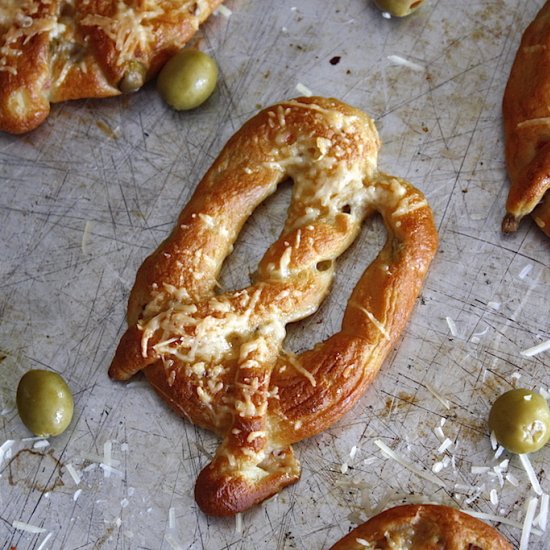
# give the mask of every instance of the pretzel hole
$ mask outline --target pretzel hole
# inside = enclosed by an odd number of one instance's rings
[[[334,270],[334,280],[331,290],[316,312],[309,317],[286,326],[287,334],[283,347],[287,350],[298,354],[312,347],[314,343],[324,341],[340,330],[343,315],[348,301],[354,288],[368,266],[376,257],[384,245],[387,235],[381,216],[374,215],[364,222],[356,239],[348,249],[335,261]]]
[[[317,271],[322,272],[326,271],[330,269],[332,265],[332,260],[323,260],[325,261],[317,262],[316,267]]]
[[[233,252],[225,259],[218,279],[220,286],[216,291],[223,292],[244,288],[249,286],[260,261],[269,247],[279,238],[284,226],[291,200],[293,182],[289,179],[279,184],[276,192],[263,201],[254,211],[245,223],[234,245]]]

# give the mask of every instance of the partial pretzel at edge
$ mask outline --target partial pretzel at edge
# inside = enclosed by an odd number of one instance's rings
[[[535,18],[525,30],[513,64],[504,94],[502,107],[504,128],[506,165],[511,185],[506,204],[506,214],[502,223],[503,232],[508,233],[516,231],[522,218],[530,214],[535,222],[546,235],[550,237],[550,154],[550,118],[548,114],[550,103],[550,3],[546,2]]]
[[[143,368],[150,383],[170,406],[194,423],[218,434],[223,440],[213,460],[199,475],[194,493],[204,512],[221,516],[241,512],[298,480],[300,469],[289,445],[318,433],[337,421],[361,396],[401,334],[411,312],[438,244],[431,210],[422,194],[406,181],[377,172],[378,135],[371,119],[360,111],[332,98],[299,98],[267,108],[247,122],[228,142],[183,210],[172,233],[139,269],[129,300],[129,329],[121,340],[108,374],[114,379],[125,380]],[[388,234],[386,244],[364,273],[349,299],[340,331],[300,356],[282,350],[286,324],[313,314],[330,289],[336,260],[354,241],[365,218],[376,212],[382,215]],[[292,200],[281,236],[265,253],[251,287],[216,295],[215,286],[222,265],[248,216],[288,177],[294,181]]]

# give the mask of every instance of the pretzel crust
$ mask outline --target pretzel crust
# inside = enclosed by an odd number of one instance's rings
[[[392,508],[380,513],[356,528],[332,547],[331,550],[436,550],[440,549],[451,550],[512,550],[512,545],[495,529],[474,517],[447,506],[426,504],[424,505],[405,505]]]
[[[379,139],[372,120],[360,111],[332,98],[299,98],[267,108],[247,122],[228,142],[183,210],[172,233],[140,267],[129,299],[127,332],[122,337],[108,374],[116,380],[126,380],[142,369],[151,384],[173,409],[194,423],[218,434],[223,440],[213,460],[198,476],[195,493],[199,506],[210,515],[230,515],[246,509],[298,480],[300,469],[289,445],[318,433],[337,421],[361,396],[402,333],[438,244],[431,210],[422,194],[406,181],[377,172],[376,164]],[[378,210],[389,232],[386,244],[358,282],[347,304],[340,332],[298,356],[284,350],[285,325],[314,313],[330,289],[336,258],[352,244],[364,220]],[[251,287],[216,294],[216,281],[225,257],[229,254],[241,228],[253,210],[287,178],[294,180],[293,197],[281,236],[264,254]]]
[[[506,213],[501,228],[506,233],[516,231],[522,218],[529,214],[546,235],[550,236],[550,193],[546,193],[550,186],[550,119],[549,115],[550,99],[550,3],[546,2],[524,33],[512,67],[503,98],[503,115],[507,169],[511,184],[506,206]]]
[[[50,104],[73,99],[109,97],[136,90],[155,75],[165,62],[188,42],[200,25],[223,0],[46,0],[4,0],[5,6],[0,6],[0,130],[16,134],[30,131],[42,123],[49,114]]]

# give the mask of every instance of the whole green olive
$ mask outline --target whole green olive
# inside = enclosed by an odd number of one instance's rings
[[[495,401],[491,409],[489,417],[489,426],[502,446],[513,453],[523,454],[536,451],[543,447],[550,438],[550,409],[546,400],[541,395],[527,389],[520,388],[506,392]]]
[[[57,373],[45,370],[30,370],[23,375],[19,382],[16,397],[17,408],[22,421],[29,430],[37,436],[46,437],[59,435],[67,428],[72,419],[74,406],[72,394],[64,379]]]
[[[399,17],[403,17],[412,13],[416,10],[423,4],[423,0],[374,0],[379,9],[392,15]]]
[[[218,73],[217,65],[213,59],[201,51],[192,49],[184,49],[174,56],[164,65],[157,78],[157,89],[164,100],[172,107],[177,110],[187,110],[195,108],[205,102],[215,89]]]

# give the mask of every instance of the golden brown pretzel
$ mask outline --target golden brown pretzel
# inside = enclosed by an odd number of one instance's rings
[[[222,0],[2,0],[0,7],[0,130],[15,133],[26,132],[38,126],[48,115],[51,103],[74,99],[92,97],[96,98],[112,96],[137,89],[157,72],[167,59],[185,44]]]
[[[139,269],[129,301],[129,328],[121,340],[108,374],[124,381],[143,368],[150,383],[173,408],[194,423],[217,433],[223,440],[213,460],[198,476],[195,493],[199,506],[208,514],[221,515],[237,513],[267,498],[298,479],[300,469],[289,445],[318,433],[339,419],[363,393],[405,326],[438,243],[431,211],[423,195],[406,181],[376,172],[378,136],[372,120],[360,111],[333,99],[301,98],[269,107],[251,119],[230,139],[183,210],[172,233]],[[286,324],[313,314],[329,290],[336,258],[352,244],[364,219],[376,211],[381,212],[388,231],[387,243],[360,279],[349,301],[340,332],[298,357],[282,349]],[[293,196],[282,234],[261,259],[254,283],[246,289],[215,294],[220,269],[246,219],[261,202],[289,177],[294,181]]]
[[[507,168],[511,184],[506,206],[507,213],[502,224],[503,232],[512,232],[516,230],[521,219],[530,212],[537,225],[550,237],[550,193],[547,193],[550,185],[550,2],[546,2],[524,33],[512,67],[503,100],[503,111],[504,129],[506,144],[505,149]]]
[[[423,504],[425,505],[403,505],[386,510],[356,528],[332,547],[331,550],[499,550],[512,550],[513,548],[498,531],[476,518],[447,506]]]

